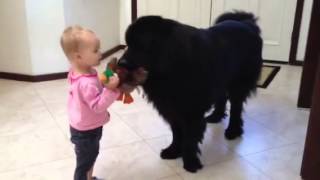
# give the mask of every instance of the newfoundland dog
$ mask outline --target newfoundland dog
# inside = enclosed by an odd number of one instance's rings
[[[161,158],[168,159],[183,157],[184,169],[190,172],[195,172],[203,167],[198,157],[200,150],[198,146],[202,141],[206,127],[206,122],[213,123],[219,122],[225,117],[226,103],[228,99],[231,104],[230,121],[225,133],[225,137],[230,140],[243,135],[243,121],[241,115],[243,108],[243,104],[251,93],[255,91],[262,65],[262,39],[260,35],[260,30],[256,23],[256,18],[253,14],[244,12],[231,12],[220,15],[217,20],[215,25],[207,29],[201,29],[157,16],[143,16],[130,25],[126,32],[126,41],[128,48],[117,64],[122,70],[120,78],[124,86],[131,87],[142,85],[148,99],[169,124],[173,135],[172,143],[161,152]],[[214,112],[205,118],[204,113],[214,106]]]

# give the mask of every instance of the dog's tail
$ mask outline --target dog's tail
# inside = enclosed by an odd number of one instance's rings
[[[258,19],[254,14],[243,11],[236,11],[232,12],[228,12],[221,15],[217,18],[215,23],[217,24],[224,21],[228,20],[232,20],[242,22],[247,24],[252,27],[252,28],[256,33],[260,34],[261,31],[258,25],[257,26],[257,21]]]

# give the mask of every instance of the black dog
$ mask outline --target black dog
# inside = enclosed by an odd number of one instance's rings
[[[198,157],[199,150],[198,143],[202,141],[207,122],[217,123],[221,121],[225,115],[226,102],[229,98],[231,104],[230,121],[225,133],[226,139],[235,139],[243,134],[243,121],[241,115],[246,98],[256,89],[256,83],[260,74],[262,63],[262,41],[259,28],[256,24],[256,18],[252,14],[244,12],[234,12],[221,15],[213,27],[206,29],[200,29],[156,16],[148,16],[142,17],[129,26],[126,33],[126,40],[128,48],[119,62],[119,66],[126,70],[126,76],[122,78],[125,84],[133,86],[141,84],[148,98],[170,126],[173,134],[172,144],[161,152],[161,158],[166,159],[174,159],[182,156],[185,170],[195,172],[203,166]],[[213,104],[216,110],[204,119],[205,112],[209,110]]]

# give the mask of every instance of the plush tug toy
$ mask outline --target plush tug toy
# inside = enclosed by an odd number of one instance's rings
[[[116,67],[117,63],[116,59],[112,59],[107,65],[106,69],[99,77],[100,81],[105,84],[107,84],[109,82],[109,78],[113,76],[114,75],[116,75],[115,70],[116,72]],[[124,93],[122,91],[117,100],[121,101],[125,104],[129,104],[133,102],[133,99],[130,93]]]

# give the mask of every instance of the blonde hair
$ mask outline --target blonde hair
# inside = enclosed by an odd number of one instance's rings
[[[66,28],[63,33],[61,37],[60,42],[62,48],[65,54],[68,58],[70,58],[70,54],[79,50],[79,45],[80,45],[82,41],[82,37],[83,33],[88,32],[93,33],[93,31],[84,28],[78,25],[74,25],[76,26],[71,26]]]

